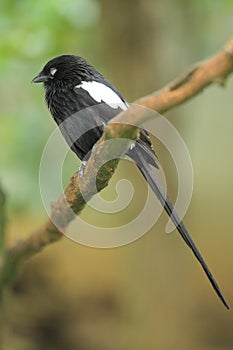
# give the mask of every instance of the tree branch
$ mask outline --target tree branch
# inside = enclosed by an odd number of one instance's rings
[[[132,140],[137,138],[137,128],[131,125],[138,125],[150,117],[143,109],[135,105],[128,110],[121,113],[108,124],[100,140],[94,147],[90,158],[85,168],[84,175],[82,179],[82,194],[77,173],[70,180],[69,184],[64,193],[59,197],[58,201],[52,204],[52,209],[51,218],[40,228],[23,241],[19,242],[13,247],[6,251],[0,269],[0,286],[5,286],[15,279],[18,270],[24,260],[38,252],[45,246],[60,239],[63,235],[62,233],[77,214],[79,214],[84,207],[86,203],[83,197],[90,199],[96,192],[93,184],[96,183],[98,192],[107,186],[118,164],[118,160],[116,159],[109,161],[99,170],[99,165],[102,164],[102,160],[112,152],[111,147],[104,147],[105,141],[114,138],[124,138]],[[136,101],[137,104],[162,113],[184,102],[198,94],[206,87],[211,84],[216,83],[223,85],[227,77],[233,70],[233,36],[222,50],[209,59],[197,64],[182,76],[176,79],[163,88],[151,94]],[[120,146],[118,152],[120,157],[127,149],[126,144],[124,147]],[[122,122],[128,123],[122,126]]]
[[[161,113],[163,113],[172,108],[186,101],[201,92],[205,88],[211,84],[216,83],[223,86],[229,74],[231,74],[233,69],[233,36],[225,45],[222,50],[217,53],[217,54],[206,60],[196,64],[183,75],[173,81],[163,88],[145,97],[139,99],[135,102],[148,108],[153,109]]]

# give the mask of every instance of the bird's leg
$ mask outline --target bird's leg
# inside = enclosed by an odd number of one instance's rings
[[[81,164],[78,169],[78,174],[81,179],[83,177],[85,168],[87,161],[82,161]]]

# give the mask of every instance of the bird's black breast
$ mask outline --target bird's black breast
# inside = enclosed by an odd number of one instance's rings
[[[81,160],[86,156],[87,158],[89,152],[101,136],[103,132],[103,128],[105,124],[116,115],[121,112],[122,108],[114,108],[103,102],[96,102],[85,89],[80,88],[78,89],[73,89],[67,90],[63,89],[49,90],[46,93],[46,101],[53,117],[60,129],[65,139],[70,147]]]
[[[64,87],[53,89],[51,88],[46,90],[46,100],[51,113],[54,119],[58,125],[65,139],[69,146],[81,160],[89,158],[89,153],[102,134],[104,125],[108,123],[113,118],[123,110],[128,107],[127,103],[120,94],[111,84],[106,81],[106,83],[100,82],[94,82],[96,89],[92,90],[93,85],[86,83],[78,85],[73,88]],[[140,136],[136,143],[126,154],[136,160],[139,154],[143,154],[146,160],[153,166],[158,167],[157,162],[157,158],[154,152],[148,133],[144,129],[140,129]],[[103,95],[100,94],[102,90]]]

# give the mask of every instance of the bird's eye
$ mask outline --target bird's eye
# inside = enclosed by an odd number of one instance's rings
[[[50,73],[53,77],[57,71],[57,69],[56,68],[52,68],[50,69]]]

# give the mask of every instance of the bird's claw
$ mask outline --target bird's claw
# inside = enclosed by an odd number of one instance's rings
[[[85,168],[87,162],[86,161],[82,161],[82,162],[78,169],[78,173],[80,178],[82,178],[84,174]]]

